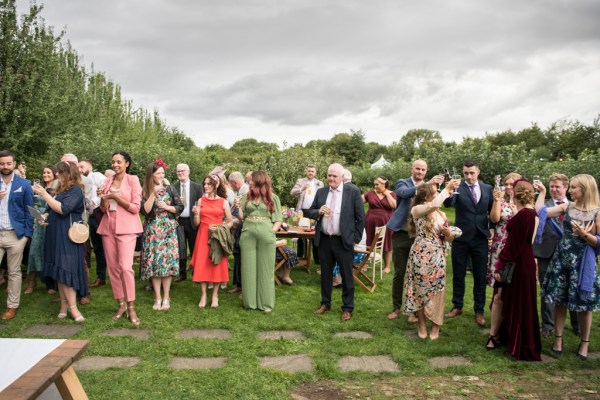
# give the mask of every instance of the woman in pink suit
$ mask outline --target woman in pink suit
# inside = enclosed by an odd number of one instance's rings
[[[112,168],[116,174],[107,180],[103,188],[98,189],[101,200],[100,208],[104,215],[97,231],[102,237],[113,294],[118,303],[118,309],[112,320],[119,320],[125,312],[133,325],[139,326],[140,322],[134,309],[135,297],[135,277],[132,265],[137,235],[143,231],[139,215],[142,195],[142,189],[138,177],[128,174],[131,164],[131,157],[125,152],[121,151],[113,154],[112,159]]]

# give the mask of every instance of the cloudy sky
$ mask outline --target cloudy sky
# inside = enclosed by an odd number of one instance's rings
[[[362,129],[368,140],[390,145],[411,128],[438,129],[446,141],[510,129],[519,130],[536,121],[542,128],[560,119],[576,119],[589,125],[600,112],[600,3],[596,0],[503,1],[293,0],[198,1],[194,0],[79,0],[75,1],[37,0],[44,5],[43,17],[56,31],[66,28],[66,35],[87,66],[93,63],[95,71],[102,71],[121,86],[125,96],[146,109],[157,109],[168,125],[180,128],[200,146],[217,143],[229,146],[239,139],[252,137],[269,142],[305,143],[313,139],[328,139],[336,133]],[[21,0],[16,4],[23,12],[30,2]]]

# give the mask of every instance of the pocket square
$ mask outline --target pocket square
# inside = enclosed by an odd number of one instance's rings
[[[18,193],[23,191],[23,187],[20,187],[14,191],[14,193]]]

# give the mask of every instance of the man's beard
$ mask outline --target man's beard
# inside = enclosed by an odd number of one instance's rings
[[[14,169],[12,170],[5,169],[1,169],[0,172],[2,175],[7,176],[11,175],[14,171]]]

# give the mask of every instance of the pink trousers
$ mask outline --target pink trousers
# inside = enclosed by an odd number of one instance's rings
[[[109,212],[105,214],[105,218],[109,218],[109,225],[110,233],[102,235],[102,239],[112,291],[115,299],[124,299],[128,302],[135,301],[135,274],[132,267],[137,235],[131,234],[118,235],[114,233],[115,229],[114,213]]]

